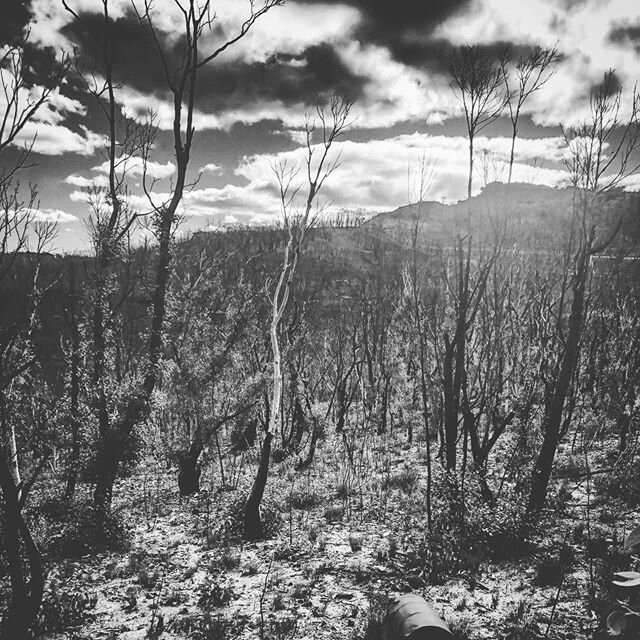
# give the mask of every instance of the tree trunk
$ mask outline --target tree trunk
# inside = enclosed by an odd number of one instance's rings
[[[467,190],[467,195],[469,201],[472,196],[473,165],[474,163],[474,139],[473,135],[469,135],[469,172]]]
[[[249,497],[245,506],[244,529],[244,537],[248,540],[258,540],[262,535],[263,531],[260,513],[260,506],[266,485],[268,475],[269,463],[271,451],[271,443],[273,435],[271,432],[267,432],[262,447],[259,468]]]
[[[113,490],[117,474],[120,456],[118,452],[112,450],[112,448],[103,441],[100,442],[95,462],[95,485],[93,495],[93,505],[95,509],[99,514],[106,515],[111,509]]]
[[[458,413],[457,402],[455,401],[454,372],[453,373],[455,357],[454,346],[445,335],[446,346],[445,350],[443,367],[444,383],[444,438],[445,460],[447,470],[454,470],[456,466],[456,449],[458,418]]]
[[[73,498],[75,491],[77,480],[80,455],[80,425],[78,417],[79,415],[79,392],[80,342],[77,327],[73,328],[71,363],[70,398],[70,408],[69,421],[71,429],[72,439],[71,455],[68,461],[68,470],[65,497],[69,500]],[[75,323],[75,317],[71,320]]]
[[[316,449],[317,442],[319,435],[320,430],[317,418],[313,418],[314,425],[311,438],[309,451],[305,460],[301,461],[297,467],[297,470],[301,470],[308,467],[312,464],[314,457]]]
[[[41,553],[35,543],[21,512],[20,496],[18,489],[14,483],[9,465],[3,452],[0,452],[0,483],[4,504],[2,519],[6,548],[6,556],[11,586],[11,597],[9,608],[0,628],[0,637],[9,640],[26,640],[31,637],[29,632],[35,621],[42,602],[44,583],[44,570]],[[29,579],[24,573],[28,567]]]
[[[584,298],[590,259],[590,243],[582,247],[576,260],[577,266],[574,276],[573,297],[568,323],[568,329],[565,349],[549,405],[545,410],[544,423],[544,435],[542,448],[534,466],[531,489],[527,506],[527,515],[529,519],[536,519],[544,505],[556,451],[559,441],[565,404],[578,358],[584,313]]]
[[[201,466],[198,461],[203,449],[202,439],[196,436],[194,440],[187,451],[183,451],[179,458],[179,465],[178,484],[181,496],[186,496],[194,494],[200,490],[199,484],[201,473]]]
[[[293,438],[296,448],[300,447],[306,422],[303,409],[300,401],[297,396],[294,403],[293,420],[293,425],[294,431]]]

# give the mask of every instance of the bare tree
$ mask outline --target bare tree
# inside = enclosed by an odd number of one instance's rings
[[[502,78],[503,74],[500,65],[492,60],[478,45],[461,45],[454,50],[449,69],[452,77],[452,89],[456,98],[462,103],[469,141],[469,170],[467,190],[467,198],[471,199],[474,165],[474,141],[477,134],[483,130],[498,118],[503,112],[506,100]]]
[[[25,79],[24,48],[27,42],[28,32],[17,46],[7,46],[0,61],[2,91],[0,125],[0,267],[0,284],[6,282],[13,270],[24,268],[28,259],[31,263],[27,302],[10,325],[0,329],[0,488],[2,496],[0,511],[11,589],[9,608],[0,628],[0,636],[20,640],[27,638],[41,605],[45,576],[42,556],[23,513],[32,487],[48,459],[46,453],[30,463],[25,474],[20,465],[27,453],[20,450],[16,422],[14,418],[15,402],[20,393],[18,381],[28,379],[36,367],[36,359],[31,347],[33,333],[37,325],[40,296],[40,257],[55,234],[55,226],[36,219],[37,193],[33,186],[23,189],[20,182],[20,174],[29,167],[33,140],[22,149],[15,161],[7,163],[7,146],[14,144],[24,127],[36,117],[38,111],[47,101],[64,73],[64,62],[53,70],[51,82],[44,88],[31,90]],[[20,423],[20,428],[27,429],[29,425]]]
[[[113,488],[122,454],[119,450],[114,451],[113,443],[123,443],[128,439],[134,427],[149,415],[151,396],[160,379],[160,367],[163,356],[163,334],[166,311],[167,288],[171,271],[173,238],[184,193],[194,184],[189,182],[188,171],[196,129],[194,119],[199,71],[246,35],[256,22],[272,8],[283,4],[283,0],[264,0],[260,3],[248,0],[249,14],[234,34],[212,50],[201,52],[202,37],[213,29],[217,16],[211,9],[210,0],[201,3],[196,0],[176,1],[175,6],[182,20],[177,64],[173,65],[167,53],[162,33],[157,29],[153,2],[145,0],[141,11],[133,4],[140,22],[147,30],[155,46],[173,104],[173,122],[172,131],[176,170],[167,198],[158,199],[153,192],[155,181],[149,177],[148,166],[155,136],[155,127],[152,119],[146,126],[132,128],[124,133],[131,146],[127,150],[140,152],[143,162],[143,186],[150,208],[148,212],[132,212],[128,209],[126,188],[127,162],[118,149],[115,124],[119,109],[115,94],[113,37],[110,32],[109,0],[102,0],[105,29],[102,36],[103,70],[107,76],[104,86],[96,91],[109,125],[109,143],[107,153],[109,172],[108,197],[104,200],[111,210],[105,218],[107,230],[117,230],[115,238],[107,234],[109,240],[123,240],[139,216],[144,215],[151,220],[157,243],[157,253],[151,307],[151,317],[147,351],[146,371],[141,382],[119,407],[116,418],[107,423],[96,457],[96,483],[93,502],[100,513],[110,510]],[[82,25],[82,17],[69,8],[65,0],[65,5]],[[96,229],[102,233],[105,225],[101,223]]]
[[[615,85],[613,71],[606,73],[602,84],[591,95],[589,120],[564,131],[568,149],[566,163],[574,190],[572,237],[573,252],[557,307],[551,311],[557,319],[555,324],[558,334],[558,365],[546,384],[543,423],[543,442],[533,470],[531,490],[527,506],[529,518],[536,518],[544,505],[549,481],[558,444],[561,437],[567,402],[580,353],[584,326],[593,295],[589,290],[592,257],[610,247],[618,234],[622,217],[614,229],[598,230],[594,216],[599,198],[606,192],[619,185],[640,167],[636,154],[640,144],[640,95],[634,90],[628,116],[623,118],[621,110],[622,89]]]
[[[506,91],[505,95],[506,105],[512,125],[512,133],[509,162],[508,185],[512,180],[515,146],[518,133],[519,120],[524,106],[529,97],[542,88],[548,81],[554,73],[553,66],[561,59],[556,47],[548,49],[537,46],[531,52],[519,56],[515,66],[515,78],[513,83],[510,76],[509,65],[511,56],[508,52],[502,56],[500,63]]]
[[[263,531],[259,510],[267,480],[272,438],[280,428],[283,385],[282,359],[279,333],[281,321],[287,308],[300,255],[309,231],[317,223],[318,205],[318,196],[326,180],[339,166],[341,158],[332,159],[330,153],[332,146],[350,124],[351,103],[347,97],[333,95],[327,112],[319,105],[316,110],[317,121],[307,118],[306,127],[306,157],[304,167],[305,187],[306,193],[301,204],[298,197],[303,185],[295,183],[302,168],[283,162],[274,167],[279,186],[282,213],[287,237],[282,266],[271,299],[271,320],[269,333],[273,358],[273,371],[269,421],[266,427],[258,471],[249,497],[245,507],[244,534],[247,539],[257,539]],[[317,130],[322,140],[316,144],[313,139]]]

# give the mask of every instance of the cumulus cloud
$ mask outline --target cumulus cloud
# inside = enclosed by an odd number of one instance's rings
[[[103,144],[104,136],[94,132],[82,125],[76,130],[70,129],[66,123],[71,116],[84,116],[87,108],[79,101],[62,94],[60,88],[56,88],[48,95],[47,99],[28,119],[12,141],[14,146],[32,146],[32,151],[46,155],[58,155],[69,152],[84,155],[91,155]],[[0,71],[0,84],[4,89],[0,94],[0,113],[7,117],[7,123],[20,122],[41,99],[46,88],[38,85],[27,87],[16,87],[16,78],[15,73],[3,67]],[[3,132],[3,139],[8,133],[8,129]]]
[[[208,173],[214,175],[218,175],[223,172],[223,168],[215,163],[209,163],[201,167],[200,172],[203,173]]]
[[[72,174],[65,178],[65,183],[78,187],[86,189],[93,187],[106,187],[108,184],[108,179],[104,176],[97,176],[89,178],[76,174]]]
[[[32,212],[33,214],[33,222],[42,222],[60,224],[70,224],[79,222],[78,218],[72,214],[58,209],[37,209]]]
[[[449,18],[435,30],[434,36],[456,44],[472,43],[488,44],[505,42],[517,45],[557,45],[563,57],[548,85],[526,104],[525,112],[531,114],[536,123],[573,125],[588,116],[590,90],[601,81],[605,72],[612,68],[616,69],[624,88],[623,105],[625,112],[630,108],[632,91],[638,75],[639,65],[638,53],[631,41],[636,31],[633,27],[640,27],[640,19],[635,3],[624,0],[569,2],[560,4],[554,0],[534,0],[524,3],[515,3],[510,0],[472,0],[468,13]],[[623,30],[615,30],[623,24]]]
[[[89,130],[86,126],[80,125],[80,132],[74,131],[64,126],[29,121],[16,137],[13,143],[17,146],[32,146],[33,151],[42,155],[57,156],[66,153],[73,153],[85,156],[93,155],[104,143],[104,136]]]
[[[176,167],[174,163],[170,161],[163,164],[153,161],[147,161],[145,166],[145,162],[142,157],[135,156],[119,162],[116,168],[119,175],[134,177],[142,177],[145,171],[148,178],[161,180],[169,177],[175,173]],[[104,174],[108,174],[109,170],[109,162],[107,161],[92,168],[92,171]]]
[[[343,141],[335,145],[334,151],[341,159],[340,167],[326,182],[322,192],[320,205],[329,213],[346,209],[372,213],[406,204],[411,197],[407,176],[416,173],[423,153],[433,167],[433,178],[426,199],[455,202],[466,194],[468,140],[463,137],[434,136],[416,133],[366,142]],[[276,154],[263,154],[245,157],[234,172],[245,184],[195,190],[184,196],[185,215],[212,218],[220,225],[227,215],[232,216],[239,222],[248,223],[273,220],[281,214],[279,194],[273,170],[275,164],[285,161],[294,164],[304,161],[304,149],[298,149]],[[550,160],[561,161],[563,150],[562,138],[519,140],[516,150],[513,180],[555,186],[566,183],[567,173],[548,164]],[[511,139],[479,137],[476,141],[477,146],[475,188],[477,194],[484,183],[506,178]]]

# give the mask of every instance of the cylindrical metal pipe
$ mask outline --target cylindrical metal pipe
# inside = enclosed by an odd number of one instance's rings
[[[421,597],[415,594],[407,594],[394,598],[389,605],[385,619],[382,626],[382,640],[451,640],[452,636],[446,624],[429,604]]]

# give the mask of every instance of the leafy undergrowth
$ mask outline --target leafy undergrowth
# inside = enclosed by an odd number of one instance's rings
[[[532,640],[545,637],[561,639],[602,637],[602,620],[615,600],[607,596],[610,575],[628,567],[630,559],[621,552],[623,535],[640,520],[638,512],[596,495],[578,473],[558,484],[539,528],[525,536],[517,498],[501,495],[491,509],[475,494],[477,483],[469,473],[463,485],[436,471],[433,478],[431,530],[426,518],[426,465],[423,442],[408,445],[384,436],[373,439],[352,462],[338,440],[323,443],[311,468],[296,472],[294,456],[273,465],[263,505],[267,537],[256,543],[244,543],[241,538],[241,511],[255,468],[245,454],[226,463],[223,489],[217,462],[206,465],[200,494],[180,500],[173,471],[151,460],[116,487],[115,515],[125,528],[113,527],[120,550],[89,552],[49,525],[40,528],[50,538],[50,570],[39,635],[50,640],[177,638],[201,640],[256,639],[373,640],[389,596],[410,591],[423,595],[447,619],[456,639]],[[86,537],[94,531],[88,525],[79,532]]]

